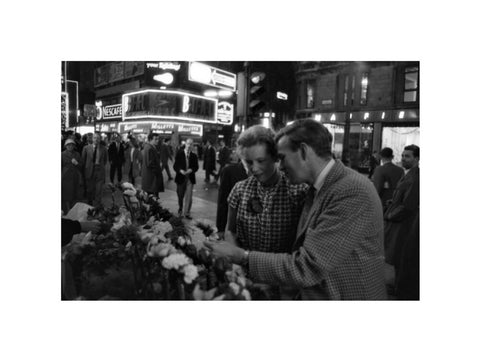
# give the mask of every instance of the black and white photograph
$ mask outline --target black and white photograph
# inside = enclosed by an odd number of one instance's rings
[[[151,61],[79,62],[61,61],[62,79],[62,300],[419,300],[420,201],[420,61],[285,61],[281,62],[239,61],[173,61],[167,59]]]
[[[269,359],[385,360],[478,359],[475,327],[480,321],[478,306],[478,180],[476,168],[479,129],[476,108],[479,82],[477,40],[480,29],[473,1],[427,3],[410,0],[400,2],[362,1],[228,2],[217,0],[193,1],[23,1],[2,5],[2,145],[2,290],[0,359],[5,360],[108,360],[169,359],[220,360]]]

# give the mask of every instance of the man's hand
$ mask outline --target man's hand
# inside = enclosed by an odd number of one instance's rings
[[[237,236],[233,233],[230,231],[226,231],[224,234],[224,239],[225,241],[234,245],[238,245],[237,240]]]
[[[73,157],[71,162],[75,165],[78,165],[79,164],[77,160],[74,158]]]
[[[223,241],[217,242],[205,241],[204,243],[206,247],[210,250],[215,257],[226,257],[232,262],[240,265],[244,256],[244,251],[243,249],[232,244],[228,242]]]
[[[80,222],[81,226],[81,230],[86,233],[91,231],[92,233],[96,233],[100,230],[101,226],[101,223],[98,221],[87,221],[83,222]]]

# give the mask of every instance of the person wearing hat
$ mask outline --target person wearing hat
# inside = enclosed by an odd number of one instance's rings
[[[66,149],[61,153],[61,179],[62,209],[66,215],[68,212],[78,198],[78,193],[80,182],[82,162],[79,153],[75,151],[75,141],[71,139],[67,139],[64,145]]]
[[[380,151],[381,161],[382,165],[375,168],[373,175],[373,182],[376,189],[382,201],[382,204],[385,210],[388,202],[392,199],[394,191],[399,181],[404,175],[404,170],[400,167],[397,166],[392,163],[393,157],[393,151],[390,147],[385,147]]]

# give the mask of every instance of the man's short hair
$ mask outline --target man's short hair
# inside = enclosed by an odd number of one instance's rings
[[[380,155],[382,158],[391,159],[393,159],[394,155],[393,154],[393,150],[391,148],[387,147],[386,147],[381,150]]]
[[[417,158],[420,158],[419,154],[420,152],[420,148],[416,145],[412,144],[404,147],[404,150],[408,150],[413,152],[413,156]]]
[[[255,125],[248,128],[243,132],[240,135],[237,141],[237,148],[247,148],[259,144],[265,144],[267,152],[272,158],[276,160],[278,155],[274,139],[275,135],[273,131],[260,125]]]
[[[291,151],[297,151],[300,147],[301,143],[304,143],[311,147],[318,156],[325,158],[329,158],[333,155],[331,150],[333,137],[326,127],[320,123],[316,121],[308,119],[301,119],[303,120],[298,120],[280,130],[275,137],[276,144],[284,136],[288,136],[289,144]]]

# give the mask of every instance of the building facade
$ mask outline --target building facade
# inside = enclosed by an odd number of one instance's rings
[[[227,138],[231,136],[234,118],[234,106],[236,94],[236,74],[229,71],[232,66],[231,62],[221,62],[222,69],[206,63],[195,62],[159,61],[116,61],[112,62],[66,62],[65,71],[62,66],[62,75],[67,74],[68,82],[76,82],[79,86],[78,117],[72,122],[67,122],[71,127],[75,127],[77,131],[87,126],[88,130],[102,133],[107,136],[115,131],[125,136],[131,133],[142,139],[151,131],[171,137],[174,144],[188,137],[194,138],[200,142],[206,138]]]
[[[361,171],[368,169],[370,158],[374,152],[388,146],[394,150],[394,162],[399,162],[403,146],[410,144],[419,145],[420,124],[419,101],[420,103],[419,61],[409,62],[298,62],[296,68],[296,119],[310,118],[322,122],[333,134],[333,151],[336,157],[341,159],[352,167]]]

